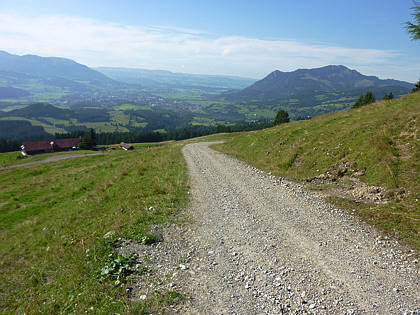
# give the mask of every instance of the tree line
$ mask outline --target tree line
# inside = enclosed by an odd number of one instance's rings
[[[165,130],[165,131],[131,132],[113,132],[95,133],[93,129],[87,131],[75,131],[63,134],[55,134],[55,138],[65,138],[82,137],[81,147],[88,148],[97,145],[105,145],[116,144],[121,142],[132,143],[159,142],[170,140],[182,140],[219,133],[227,133],[243,131],[248,131],[264,129],[272,126],[273,122],[269,120],[263,120],[265,121],[250,122],[246,122],[229,125],[205,126],[190,126],[182,128]]]
[[[133,143],[156,142],[171,140],[181,140],[208,135],[218,133],[225,133],[258,130],[273,126],[273,121],[269,120],[261,120],[253,122],[241,122],[228,125],[206,126],[187,126],[183,128],[168,128],[168,130],[160,131],[130,132],[113,132],[97,133],[92,129],[88,131],[84,130],[77,130],[66,133],[57,133],[53,136],[49,137],[41,137],[37,140],[47,139],[70,138],[82,137],[81,147],[87,148],[91,148],[97,145],[103,145],[116,144],[122,142]],[[8,140],[0,138],[0,152],[8,152],[20,150],[22,142],[17,140]]]
[[[17,140],[11,140],[1,139],[0,137],[0,152],[11,152],[20,150],[21,142]]]

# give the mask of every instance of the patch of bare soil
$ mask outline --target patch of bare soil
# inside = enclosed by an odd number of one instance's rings
[[[361,177],[365,174],[365,170],[359,170],[354,163],[347,161],[343,161],[329,167],[328,171],[320,175],[304,180],[311,185],[309,185],[311,189],[319,191],[320,195],[339,197],[354,201],[360,202],[380,204],[388,203],[390,200],[390,191],[383,187],[369,185],[361,181]],[[405,195],[406,191],[402,188],[392,194],[398,199],[402,199]]]
[[[189,227],[175,224],[167,224],[163,226],[157,225],[150,230],[150,234],[157,236],[156,242],[149,244],[145,244],[127,239],[121,239],[116,245],[118,254],[128,257],[132,254],[137,254],[136,263],[133,270],[137,271],[131,275],[130,280],[126,288],[126,292],[130,299],[134,301],[148,300],[152,299],[160,294],[166,294],[169,292],[175,292],[180,293],[180,284],[186,282],[192,271],[188,268],[193,252],[187,235],[190,231]],[[158,307],[166,313],[178,313],[183,306],[176,300]],[[188,299],[182,304],[188,304]]]
[[[413,159],[413,155],[415,154],[414,145],[415,141],[419,141],[418,134],[417,121],[414,117],[414,119],[410,120],[406,126],[404,131],[399,134],[399,141],[397,141],[396,147],[397,147],[400,159],[404,161],[408,161]]]

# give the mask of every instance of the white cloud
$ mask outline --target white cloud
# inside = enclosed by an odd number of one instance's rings
[[[356,69],[369,69],[371,74],[384,75],[388,66],[395,72],[396,62],[399,52],[391,50],[365,49],[358,49],[325,45],[315,45],[289,40],[265,40],[234,36],[226,36],[218,37],[195,30],[164,26],[141,27],[112,23],[85,18],[66,16],[43,16],[31,17],[9,12],[0,14],[0,49],[19,54],[36,54],[44,56],[58,56],[70,58],[90,66],[116,66],[158,69],[196,73],[240,75],[261,78],[275,69],[289,71],[299,68],[308,68],[322,66],[329,64],[343,64]],[[395,78],[417,80],[408,76],[412,74],[402,72]]]

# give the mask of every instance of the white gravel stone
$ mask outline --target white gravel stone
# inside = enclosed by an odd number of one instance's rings
[[[168,313],[191,314],[380,314],[413,314],[419,307],[419,266],[411,261],[416,257],[409,257],[410,252],[393,240],[384,238],[380,233],[349,214],[334,207],[301,186],[285,179],[269,175],[233,158],[210,149],[208,143],[187,144],[183,150],[188,165],[190,177],[190,204],[183,214],[189,223],[179,226],[173,225],[161,227],[163,242],[158,245],[147,246],[133,243],[121,248],[121,252],[139,254],[139,263],[152,270],[133,281],[133,299],[141,293],[167,289],[169,283],[173,283],[177,291],[186,296],[185,303],[172,307]],[[195,272],[175,272],[184,265]],[[157,284],[156,278],[161,280],[161,285]]]

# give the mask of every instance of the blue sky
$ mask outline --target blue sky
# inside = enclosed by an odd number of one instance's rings
[[[309,68],[332,64],[342,64],[366,74],[387,78],[394,78],[414,82],[420,78],[420,42],[411,41],[404,29],[404,22],[412,19],[410,7],[414,6],[412,0],[338,0],[252,1],[242,0],[218,1],[160,0],[148,1],[110,1],[102,0],[42,1],[0,0],[0,49],[17,54],[32,54],[67,57],[90,66],[116,66],[171,70],[179,72],[236,75],[261,78],[273,70],[290,71],[300,68]]]

